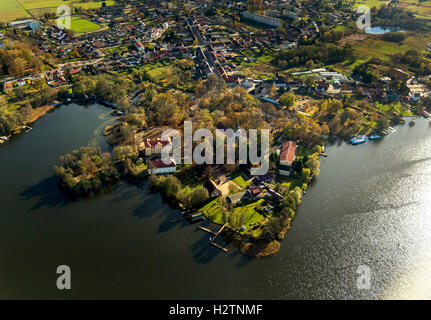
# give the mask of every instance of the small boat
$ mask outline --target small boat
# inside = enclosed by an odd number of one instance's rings
[[[350,141],[352,145],[355,145],[364,143],[368,141],[368,140],[367,136],[363,135],[361,135],[351,139]]]
[[[429,119],[430,115],[427,111],[423,111],[422,116],[427,119],[428,117]]]
[[[1,136],[0,139],[0,140],[7,141],[9,140],[9,137],[5,136]]]
[[[377,140],[381,139],[381,136],[377,134],[374,134],[370,135],[369,139],[372,140]]]

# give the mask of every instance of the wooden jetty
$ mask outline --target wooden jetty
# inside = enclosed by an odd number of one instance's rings
[[[214,236],[211,241],[214,242],[216,239],[224,229],[227,225],[227,224],[228,223],[224,224]]]
[[[216,232],[213,231],[204,227],[200,226],[198,226],[198,228],[209,233],[212,233],[210,234],[216,235]]]
[[[190,220],[191,223],[198,222],[204,219],[204,216],[202,212],[198,211],[198,212],[191,213],[187,213],[182,216],[182,217],[172,220],[171,219],[171,223],[176,223],[185,220]]]
[[[227,253],[228,249],[223,247],[215,242],[216,239],[225,228],[226,226],[227,228],[227,223],[226,223],[216,232],[213,231],[207,228],[200,226],[198,226],[198,230],[199,229],[214,235],[214,236],[210,238],[210,245],[212,245],[217,248]]]
[[[228,251],[228,249],[223,247],[220,245],[216,243],[211,241],[210,244],[223,251],[226,252]]]

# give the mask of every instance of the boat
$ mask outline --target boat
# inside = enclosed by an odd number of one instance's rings
[[[350,141],[352,145],[355,145],[364,143],[368,141],[368,140],[367,136],[363,135],[361,135],[351,139]]]
[[[0,139],[0,140],[7,141],[9,140],[9,137],[5,136],[1,136]]]
[[[369,136],[369,139],[372,140],[377,140],[381,139],[381,136],[377,134],[373,134]]]
[[[427,111],[423,111],[422,115],[424,115],[422,116],[427,119],[431,116],[430,115]]]

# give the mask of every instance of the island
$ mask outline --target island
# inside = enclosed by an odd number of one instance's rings
[[[200,225],[202,231],[212,234],[210,243],[223,251],[228,250],[215,240],[222,238],[235,244],[242,253],[255,257],[270,256],[278,252],[306,192],[320,173],[320,157],[326,157],[325,147],[330,140],[342,139],[358,145],[383,138],[394,126],[408,121],[412,127],[416,116],[428,118],[431,111],[431,22],[407,1],[369,2],[376,27],[361,29],[356,11],[359,2],[328,1],[219,1],[207,6],[198,1],[74,1],[71,29],[62,29],[55,23],[60,16],[48,9],[50,0],[43,0],[29,11],[23,6],[6,9],[14,15],[0,14],[0,144],[6,144],[14,135],[31,131],[30,124],[64,104],[75,103],[87,105],[101,104],[111,109],[116,122],[105,129],[105,138],[111,149],[105,152],[94,146],[83,146],[62,156],[54,169],[59,187],[73,197],[89,197],[96,193],[114,192],[118,183],[149,184],[153,192],[159,192],[170,206],[178,208],[178,221],[200,222],[204,218],[217,225],[218,231]],[[232,133],[257,131],[260,143],[264,131],[269,133],[268,170],[260,174],[254,173],[258,165],[251,160],[217,163],[215,153],[204,163],[164,157],[163,149],[173,145],[174,141],[162,135],[168,129],[178,131],[183,140],[187,122],[192,122],[191,135],[204,128],[214,136],[221,130]],[[198,148],[210,140],[192,140],[192,148]],[[232,144],[235,155],[240,153],[239,142]]]

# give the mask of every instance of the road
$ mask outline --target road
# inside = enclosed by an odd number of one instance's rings
[[[198,42],[198,46],[201,47],[202,50],[204,54],[206,60],[210,66],[219,78],[223,78],[222,77],[218,69],[214,60],[211,56],[207,47],[208,42],[203,40],[203,38],[199,31],[194,25],[192,20],[190,17],[186,17],[186,21],[192,34],[197,41]]]

